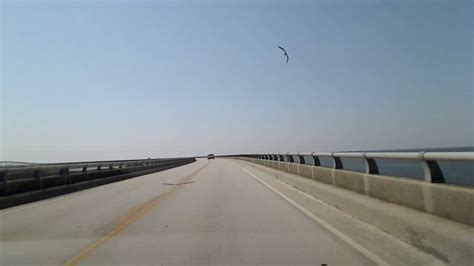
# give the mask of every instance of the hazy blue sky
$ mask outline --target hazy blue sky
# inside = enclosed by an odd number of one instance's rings
[[[44,3],[1,1],[1,131],[0,160],[55,161],[134,158],[224,153],[347,150],[458,146],[474,146],[473,31],[473,1],[325,1],[309,3],[299,2],[195,2],[190,3],[85,1]],[[287,48],[291,61],[287,64],[277,45]]]

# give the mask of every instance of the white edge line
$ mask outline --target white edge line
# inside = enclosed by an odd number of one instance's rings
[[[339,238],[371,260],[378,265],[390,265],[390,264],[350,238],[339,230],[315,215],[311,212],[282,193],[274,188],[258,177],[244,168],[234,163],[235,167],[236,166],[254,178],[265,186],[272,191],[287,201],[292,205],[301,211],[310,218],[319,224]]]

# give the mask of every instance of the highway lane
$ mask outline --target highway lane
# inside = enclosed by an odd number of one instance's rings
[[[219,159],[211,161],[199,160],[195,163],[177,168],[39,202],[0,211],[0,265],[24,264],[49,265],[69,264],[178,265],[264,264],[281,265],[369,265],[374,263],[318,224],[235,165],[233,161]],[[177,186],[163,183],[193,182]]]

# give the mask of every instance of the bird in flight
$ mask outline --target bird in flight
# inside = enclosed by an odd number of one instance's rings
[[[283,47],[279,46],[277,47],[283,51],[285,56],[286,56],[286,63],[288,63],[289,59],[289,57],[286,51]]]

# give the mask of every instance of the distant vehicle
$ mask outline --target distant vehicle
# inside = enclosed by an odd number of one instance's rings
[[[215,155],[213,154],[209,154],[208,156],[207,154],[207,159],[210,160],[211,159],[215,159]]]

